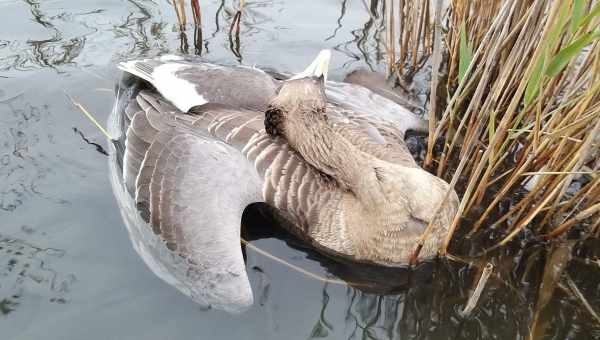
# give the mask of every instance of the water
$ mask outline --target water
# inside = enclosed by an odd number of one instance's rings
[[[600,244],[595,240],[556,249],[522,240],[524,251],[515,246],[475,260],[473,265],[444,261],[421,265],[414,273],[352,266],[321,257],[289,236],[276,233],[277,227],[254,211],[249,211],[244,222],[251,232],[257,246],[323,277],[333,275],[349,280],[379,282],[379,290],[365,291],[308,278],[248,249],[247,265],[256,303],[248,312],[238,315],[203,309],[154,276],[132,249],[109,186],[103,136],[71,105],[67,93],[96,115],[100,121],[105,121],[113,103],[113,86],[118,74],[114,63],[123,59],[180,51],[182,44],[171,5],[164,0],[146,1],[32,1],[0,0],[0,339],[322,339],[510,339],[527,337],[534,319],[545,264],[558,265],[572,253],[567,271],[537,319],[538,329],[544,328],[547,339],[600,339],[600,325],[568,286],[567,274],[598,313],[600,304],[599,262]],[[193,46],[194,31],[187,31],[188,53],[200,52],[209,61],[265,65],[281,71],[299,71],[321,48],[334,48],[331,76],[338,79],[357,67],[383,69],[383,47],[375,38],[382,30],[382,4],[373,1],[371,16],[362,1],[249,1],[241,27],[239,46],[227,34],[234,11],[232,2],[202,1],[203,29],[201,49]],[[476,309],[467,319],[460,316],[485,261],[495,263],[497,276],[490,279]],[[477,253],[485,241],[452,245],[457,253]]]

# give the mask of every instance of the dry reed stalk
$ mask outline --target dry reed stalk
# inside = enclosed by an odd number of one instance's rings
[[[185,31],[185,28],[187,24],[187,20],[184,5],[184,0],[172,0],[172,2],[174,9],[176,13],[180,31]]]
[[[431,157],[433,148],[435,141],[433,138],[436,125],[438,108],[437,109],[438,95],[437,91],[439,80],[439,72],[442,59],[442,43],[441,39],[442,29],[441,19],[442,15],[442,4],[440,0],[435,7],[434,18],[434,37],[432,63],[432,72],[430,90],[428,125],[429,134],[428,138],[428,151],[424,163],[424,167],[429,168],[431,167],[432,157]]]
[[[423,66],[433,52],[433,41],[432,37],[433,25],[430,8],[432,9],[431,0],[420,0],[414,1],[398,0],[398,9],[396,12],[395,7],[396,0],[386,0],[386,17],[387,29],[386,50],[388,53],[388,68],[390,73],[394,73],[400,83],[410,82],[414,76]],[[395,32],[399,32],[397,44],[398,55],[396,49]]]
[[[190,7],[191,5],[194,22],[194,25],[198,27],[198,26],[202,27],[202,14],[200,6],[198,0],[191,0]]]
[[[187,18],[185,8],[185,0],[172,0],[173,7],[175,11],[177,18],[179,26],[180,31],[185,31],[187,24]],[[192,17],[194,22],[194,27],[200,27],[202,24],[201,14],[201,10],[199,0],[190,0],[190,5],[192,13]]]
[[[576,223],[579,223],[589,218],[595,214],[600,213],[600,203],[597,203],[592,206],[582,211],[572,218],[563,223],[559,226],[555,228],[552,232],[545,236],[546,239],[550,239],[559,236],[565,232]]]
[[[576,211],[572,210],[569,214],[565,211],[572,207],[580,207],[583,201],[590,197],[598,197],[600,200],[600,178],[597,177],[586,185],[573,195],[573,197],[564,202],[558,204],[560,208],[556,213],[559,216],[565,216],[564,221]]]
[[[574,281],[571,278],[568,274],[565,275],[567,282],[568,286],[573,294],[577,297],[578,300],[594,320],[599,324],[600,324],[600,316],[594,309],[581,292]]]
[[[447,53],[448,92],[452,94],[435,130],[431,126],[425,168],[437,163],[437,174],[454,182],[457,176],[466,180],[459,209],[441,250],[444,254],[462,216],[468,215],[488,197],[492,201],[472,227],[471,234],[485,224],[501,200],[529,181],[534,180],[534,187],[519,198],[513,198],[514,205],[500,221],[512,220],[512,226],[500,244],[505,244],[533,221],[538,221],[533,230],[540,233],[557,225],[561,234],[575,224],[586,223],[596,216],[594,190],[588,189],[583,195],[568,192],[578,175],[595,175],[594,171],[583,170],[587,163],[599,164],[596,137],[600,132],[600,43],[591,41],[587,48],[564,60],[566,51],[574,48],[572,44],[596,29],[600,16],[590,9],[598,7],[596,0],[584,0],[587,18],[578,20],[571,16],[573,1],[535,0],[529,2],[489,1],[472,2],[456,0],[451,2],[448,29],[444,40]],[[401,31],[400,58],[405,61],[412,52],[405,48],[407,39],[415,41],[414,34]],[[400,10],[400,21],[410,32],[414,31],[413,21]],[[439,155],[433,155],[432,141],[443,140],[443,152]],[[470,60],[461,60],[463,49],[470,46],[475,50]],[[423,5],[419,4],[403,4],[403,10]],[[489,196],[493,184],[495,197]],[[437,79],[432,77],[432,92]]]
[[[395,21],[394,0],[386,0],[385,4],[386,16],[386,47],[387,60],[395,60],[396,50],[396,45],[395,30],[396,32]],[[393,73],[394,69],[394,64],[390,62],[391,63],[387,63],[387,75],[388,77]]]
[[[593,226],[591,228],[593,237],[600,238],[600,219],[597,219],[597,220]]]

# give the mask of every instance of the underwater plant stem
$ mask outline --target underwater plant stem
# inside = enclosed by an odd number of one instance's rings
[[[592,317],[599,325],[600,323],[600,317],[578,288],[574,281],[573,281],[568,273],[565,275],[568,286],[574,295],[575,295],[584,307]]]
[[[483,269],[480,276],[475,289],[473,291],[464,309],[460,313],[463,318],[468,318],[476,306],[489,278],[493,271],[494,267],[491,263],[487,263]]]

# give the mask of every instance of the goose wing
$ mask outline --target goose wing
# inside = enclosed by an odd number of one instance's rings
[[[338,132],[361,150],[382,160],[410,167],[418,167],[404,141],[406,131],[411,130],[423,132],[428,130],[427,121],[419,117],[401,105],[400,96],[396,95],[382,78],[376,74],[371,74],[367,77],[358,77],[354,73],[354,77],[348,76],[344,83],[336,82],[328,82],[326,86],[326,93],[328,100],[327,112],[335,128]]]
[[[326,88],[326,95],[329,103],[336,108],[342,114],[346,115],[351,119],[359,119],[366,120],[377,129],[381,126],[387,128],[392,125],[397,131],[403,135],[407,130],[423,131],[427,131],[427,121],[419,117],[404,107],[391,100],[380,95],[360,85],[340,82],[328,82]]]
[[[168,55],[159,58],[127,61],[119,64],[119,68],[149,82],[157,89],[159,93],[182,112],[187,112],[193,107],[209,103],[225,104],[237,108],[248,109],[263,112],[281,84],[280,80],[275,79],[269,74],[257,68],[242,66],[222,66],[182,57]],[[384,97],[364,86],[353,83],[326,81],[326,93],[329,101],[328,114],[337,125],[351,127],[346,134],[351,140],[362,141],[366,147],[362,150],[383,157],[390,150],[396,149],[394,157],[384,157],[385,160],[406,160],[406,147],[404,143],[404,133],[408,130],[427,131],[427,125],[425,121],[394,101]],[[384,149],[379,145],[389,145]]]
[[[381,96],[360,85],[329,82],[326,88],[326,93],[329,102],[327,108],[328,117],[335,130],[361,150],[382,160],[405,166],[413,167],[417,166],[404,141],[404,135],[407,130],[425,131],[427,127],[425,121],[395,102]]]
[[[253,298],[246,272],[240,245],[240,223],[243,210],[249,203],[261,201],[261,181],[256,170],[237,149],[194,128],[193,124],[197,117],[183,113],[154,92],[142,89],[127,106],[120,128],[124,133],[124,152],[120,155],[122,167],[115,170],[117,179],[112,182],[133,205],[124,220],[133,221],[128,224],[136,250],[155,273],[178,288],[198,302],[229,311],[239,311],[252,304]],[[137,239],[140,235],[146,235],[144,239]],[[123,207],[128,202],[120,202]],[[152,243],[149,239],[159,240]]]
[[[187,112],[190,108],[207,103],[219,103],[263,112],[272,97],[276,94],[281,82],[262,70],[257,68],[237,65],[233,66],[222,66],[177,56],[168,55],[159,58],[136,60],[120,63],[119,68],[149,82],[168,100],[183,112]],[[390,126],[402,134],[408,130],[427,131],[427,123],[398,103],[381,95],[362,84],[345,82],[326,81],[326,93],[330,106],[345,119],[355,119],[367,121],[371,127],[364,130],[373,136],[371,126],[383,135],[382,130],[390,130]]]
[[[231,105],[235,107],[263,111],[278,88],[278,81],[263,71],[257,68],[244,66],[222,66],[176,56],[168,55],[159,58],[127,61],[117,65],[120,69],[147,81],[155,87],[161,94],[181,111],[186,113],[192,107],[208,103],[221,103]]]

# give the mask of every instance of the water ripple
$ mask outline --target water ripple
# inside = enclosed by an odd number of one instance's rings
[[[53,269],[53,264],[64,256],[66,252],[60,249],[48,248],[32,244],[20,238],[0,234],[0,315],[5,315],[16,310],[25,294],[35,293],[46,298],[52,303],[64,304],[69,302],[69,294],[73,285],[78,280],[73,273],[62,273]],[[32,228],[24,226],[21,230],[24,234],[36,233]]]

